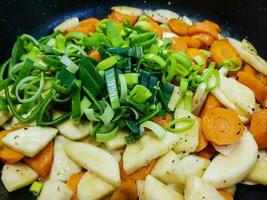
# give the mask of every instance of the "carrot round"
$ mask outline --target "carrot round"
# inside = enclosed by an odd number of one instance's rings
[[[208,142],[205,137],[201,130],[201,118],[198,118],[199,128],[200,129],[199,132],[199,142],[196,150],[195,151],[195,152],[199,152],[206,148],[208,144]]]
[[[235,61],[240,64],[242,64],[242,60],[241,59],[238,55],[235,49],[225,40],[221,40],[213,42],[210,49],[211,53],[211,57],[216,63],[221,64],[226,60],[230,60]]]
[[[120,174],[123,181],[132,180],[136,181],[137,180],[144,180],[149,173],[150,175],[150,171],[151,172],[153,168],[156,163],[156,160],[151,161],[148,165],[129,175],[128,176],[124,170],[123,165],[123,163],[122,158],[119,163],[120,170]]]
[[[137,18],[136,16],[132,16],[124,14],[121,13],[116,11],[112,11],[111,16],[111,17],[117,21],[122,23],[123,22],[127,22],[131,24],[135,24],[136,20],[137,22]]]
[[[195,23],[192,25],[188,27],[188,34],[191,35],[197,34],[200,33],[204,33],[208,34],[212,36],[216,39],[218,39],[218,31],[216,29],[214,25],[209,22],[205,21],[207,22],[203,21],[205,22],[199,22]]]
[[[201,47],[206,48],[210,47],[210,46],[215,40],[215,39],[212,35],[205,33],[198,33],[191,36],[191,37],[195,39],[198,39],[201,43]]]
[[[129,180],[124,182],[119,186],[119,187],[113,194],[111,198],[111,200],[137,200],[138,198],[137,189],[135,181],[131,180]]]
[[[187,51],[186,52],[188,56],[192,59],[193,59],[197,56],[200,56],[204,62],[204,66],[205,64],[206,66],[207,58],[201,50],[196,48],[189,48],[185,50]]]
[[[197,48],[197,49],[201,47],[201,41],[198,39],[191,37],[183,37],[185,40],[188,47],[189,48]]]
[[[225,200],[233,200],[232,194],[222,189],[218,190],[218,191],[224,199]]]
[[[97,49],[93,49],[95,50],[92,50],[88,52],[88,56],[98,61],[101,61],[102,59]]]
[[[78,200],[77,193],[77,188],[78,184],[83,176],[84,174],[84,172],[79,172],[79,173],[71,175],[66,183],[70,188],[72,190],[74,194],[71,199],[72,200]]]
[[[166,114],[166,115],[162,117],[163,116],[156,116],[152,118],[152,122],[153,121],[157,123],[164,128],[172,121],[172,116],[170,114]]]
[[[258,102],[263,103],[265,100],[265,95],[266,97],[265,91],[266,93],[265,86],[265,85],[252,74],[247,72],[241,71],[240,70],[237,74],[237,80],[252,90],[255,94],[256,98]]]
[[[208,110],[204,116],[203,115],[201,126],[202,124],[202,130],[207,140],[217,145],[224,145],[233,144],[237,142],[239,140],[243,133],[245,128],[243,124],[237,115],[237,114],[230,110],[225,108],[213,108],[209,110]]]
[[[202,110],[201,115],[199,116],[203,117],[205,115],[207,111],[213,108],[218,107],[223,108],[224,106],[219,102],[215,96],[210,93],[209,93],[207,97],[203,107]]]
[[[242,69],[242,71],[243,71],[250,74],[255,76],[256,74],[256,70],[254,68],[247,64],[245,64]]]
[[[53,161],[54,153],[54,146],[53,142],[50,142],[44,149],[35,156],[32,158],[26,159],[24,160],[27,165],[28,165],[39,174],[43,178],[48,176],[50,172]]]
[[[264,149],[267,148],[267,109],[263,109],[265,110],[262,110],[253,114],[252,115],[251,120],[250,129],[249,129],[258,145],[258,146],[260,149]]]
[[[178,19],[171,19],[168,21],[168,25],[173,32],[179,35],[184,36],[188,34],[188,27],[190,26],[183,21]]]
[[[185,39],[183,38],[171,38],[172,42],[173,42],[171,46],[171,50],[176,52],[180,51],[184,51],[185,52],[187,48],[187,43]]]
[[[68,32],[79,32],[83,33],[87,35],[91,32],[95,32],[97,24],[99,23],[99,20],[95,18],[88,18],[88,19],[81,21],[78,27],[75,27],[68,30]]]
[[[212,146],[209,142],[207,146],[207,147],[199,152],[196,153],[196,155],[204,158],[209,159],[213,158],[216,152],[213,146],[213,144]]]
[[[79,27],[72,28],[67,31],[68,32],[78,32],[83,33],[87,35],[90,33],[90,27],[83,27],[77,26]]]
[[[204,20],[203,22],[207,24],[209,24],[209,26],[212,26],[217,32],[221,32],[221,29],[219,25],[213,22],[208,20]]]

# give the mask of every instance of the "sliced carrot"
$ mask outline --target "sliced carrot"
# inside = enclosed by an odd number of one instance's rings
[[[237,115],[237,114],[230,110],[225,108],[220,108],[216,107],[218,108],[213,108],[207,111],[205,115],[203,116],[201,126],[206,139],[211,142],[218,145],[224,145],[233,144],[237,142],[243,134],[244,130],[245,129],[243,124]]]
[[[166,115],[162,117],[163,116],[156,116],[152,118],[152,122],[153,121],[157,123],[164,128],[165,127],[172,121],[172,116],[170,114],[166,114]]]
[[[205,33],[198,33],[191,36],[191,37],[195,39],[197,39],[201,42],[201,46],[202,48],[206,48],[210,47],[210,46],[215,40],[215,39],[212,35]]]
[[[242,69],[242,71],[246,72],[255,76],[256,74],[256,70],[254,68],[247,64],[246,63]]]
[[[24,156],[23,154],[13,150],[8,147],[4,145],[3,144],[0,148],[0,160],[4,162],[5,163],[12,164],[17,162],[21,160]],[[18,127],[18,128],[8,130],[4,130],[0,132],[0,140],[8,134],[13,131],[22,127]]]
[[[267,148],[267,109],[265,109],[258,112],[252,114],[251,120],[250,129],[249,129],[258,145],[258,146],[260,149],[264,149]]]
[[[262,82],[266,87],[267,85],[267,78],[264,74],[260,73],[257,73],[255,76],[258,80]]]
[[[137,17],[136,16],[132,16],[124,14],[121,13],[116,11],[112,11],[111,15],[113,19],[122,23],[123,22],[127,22],[133,25],[137,21]]]
[[[53,160],[54,154],[54,146],[53,142],[50,142],[44,149],[35,156],[33,158],[25,159],[24,162],[28,165],[34,170],[42,177],[46,177],[49,175],[51,168]]]
[[[184,51],[185,52],[187,48],[187,43],[185,39],[181,38],[171,38],[172,42],[173,42],[171,46],[171,50],[176,52],[180,51]]]
[[[148,165],[129,175],[128,176],[124,170],[123,165],[123,163],[122,158],[119,163],[120,169],[120,174],[123,181],[132,180],[134,181],[139,180],[144,180],[149,173],[150,175],[150,171],[151,172],[153,168],[156,163],[156,160],[151,161]]]
[[[93,49],[95,50],[92,50],[88,52],[88,56],[98,61],[101,61],[102,59],[97,49]]]
[[[198,39],[191,37],[181,37],[184,38],[186,41],[187,47],[190,48],[197,48],[197,49],[201,47],[201,41]]]
[[[69,29],[68,30],[67,32],[78,32],[83,33],[87,35],[90,33],[90,27],[79,27],[81,26]]]
[[[216,152],[212,144],[208,143],[207,147],[201,151],[196,153],[196,155],[200,156],[204,158],[209,159],[213,158]]]
[[[240,64],[242,64],[242,60],[241,59],[234,48],[225,40],[221,40],[213,42],[210,49],[211,53],[211,57],[216,63],[220,64],[224,62],[226,60],[232,60],[237,62]]]
[[[182,36],[186,36],[188,33],[188,29],[189,25],[183,21],[178,19],[171,19],[168,21],[168,25],[173,32],[177,34]]]
[[[89,31],[94,32],[96,29],[96,27],[100,21],[96,18],[89,18],[84,20],[83,19],[80,23],[80,26],[83,27],[90,27],[91,30]]]
[[[233,200],[233,198],[232,194],[222,189],[218,190],[218,191],[224,199],[225,200]]]
[[[131,180],[129,180],[124,182],[119,186],[119,187],[113,194],[111,198],[111,200],[137,200],[138,198],[137,189],[135,181]]]
[[[205,21],[207,22],[203,21],[205,22],[199,22],[195,23],[192,25],[188,27],[188,34],[192,36],[192,35],[200,33],[204,33],[208,34],[212,36],[216,39],[218,39],[218,32],[215,27],[214,25],[209,22]]]
[[[247,72],[241,71],[240,70],[237,74],[237,80],[252,90],[255,94],[256,98],[258,102],[263,103],[265,99],[265,85],[252,74]]]
[[[71,199],[72,200],[78,200],[77,193],[77,188],[78,184],[83,176],[84,174],[84,172],[79,172],[79,173],[71,175],[67,181],[66,183],[70,188],[73,192],[74,193]]]
[[[199,152],[206,148],[208,144],[208,142],[205,137],[201,130],[201,118],[196,118],[198,119],[199,129],[199,142],[196,150],[195,151],[195,152]]]
[[[208,20],[204,20],[203,22],[210,25],[211,26],[218,32],[221,32],[221,29],[219,25],[213,22]]]
[[[219,102],[215,96],[210,93],[209,93],[207,97],[201,112],[201,115],[199,116],[203,117],[206,113],[209,110],[213,108],[218,107],[223,108],[224,106]]]
[[[188,56],[192,59],[193,59],[197,56],[200,56],[204,62],[204,66],[205,64],[206,66],[207,58],[201,50],[196,48],[189,48],[185,50],[187,51],[186,52]]]
[[[109,16],[108,14],[108,19],[112,20],[115,24],[119,24],[123,23],[117,20],[110,14]]]

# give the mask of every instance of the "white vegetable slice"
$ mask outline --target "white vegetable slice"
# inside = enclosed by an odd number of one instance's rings
[[[127,144],[125,140],[125,136],[127,136],[127,133],[124,131],[119,131],[117,135],[111,140],[105,143],[106,148],[109,150],[114,150],[123,148]]]
[[[192,103],[192,113],[196,115],[198,115],[199,114],[204,103],[208,94],[209,93],[205,91],[206,89],[206,83],[202,82],[204,83],[199,84],[199,86],[198,86],[193,98]]]
[[[120,184],[121,180],[120,179],[119,165],[118,163],[112,155],[106,151],[100,148],[93,145],[79,142],[70,142],[65,145],[64,148],[68,156],[78,164],[86,169],[91,171],[108,182],[116,186]]]
[[[94,174],[93,174],[90,172],[86,172],[83,176],[78,184],[77,189],[77,195],[79,200],[95,200],[102,199],[111,193],[116,189],[115,186],[112,185],[106,182]]]
[[[250,172],[256,162],[257,157],[258,153],[258,148],[256,143],[252,135],[246,130],[240,140],[237,144],[236,148],[232,152],[232,153],[227,156],[220,154],[216,156],[208,167],[203,176],[203,179],[215,186],[217,188],[222,188],[231,186],[236,184],[243,180]]]
[[[144,195],[146,200],[182,200],[184,199],[182,195],[169,188],[164,184],[152,176],[150,175],[149,174],[146,178],[145,182]]]
[[[176,38],[179,36],[175,34],[176,33],[170,32],[163,32],[162,36],[163,40],[165,38]]]
[[[54,151],[54,158],[51,169],[50,175],[50,179],[53,179],[65,182],[66,181],[68,180],[70,176],[81,171],[81,167],[80,167],[73,161],[67,156],[64,150],[63,145],[71,141],[69,140],[68,140],[62,136],[57,136],[55,140]]]
[[[267,176],[266,172],[267,168],[267,155],[265,150],[261,150],[260,152],[259,150],[259,155],[255,165],[252,170],[246,178],[246,180],[251,181],[255,183],[261,184],[263,185],[267,185]]]
[[[38,174],[33,170],[31,168],[24,164],[19,162],[20,163],[12,164],[5,164],[3,167],[2,172],[1,179],[4,185],[8,192],[12,192],[16,190],[20,189],[30,184],[35,181],[38,177]]]
[[[150,17],[156,21],[160,22],[161,23],[167,23],[168,21],[169,20],[173,18],[177,19],[179,18],[179,14],[176,13],[172,11],[165,9],[159,9],[157,10],[145,10],[145,14]]]
[[[112,7],[111,9],[120,13],[131,16],[137,16],[137,17],[143,14],[143,10],[138,8],[125,6],[114,6],[116,7]]]
[[[123,155],[123,161],[124,169],[127,174],[130,174],[135,171],[149,164],[149,162],[163,155],[173,148],[173,147],[177,142],[179,139],[179,137],[173,133],[167,132],[164,138],[160,139],[156,137],[153,136],[152,133],[148,133],[135,143],[127,146]],[[137,159],[132,159],[134,158],[139,158]]]
[[[174,147],[174,151],[177,153],[183,152],[186,153],[190,153],[195,151],[198,145],[199,137],[199,126],[197,118],[192,113],[187,111],[183,109],[176,109],[175,112],[175,119],[180,118],[187,118],[189,117],[195,120],[193,127],[186,131],[177,134],[180,138],[180,139],[176,145]],[[180,126],[182,124],[176,124],[176,128]]]
[[[208,200],[224,200],[224,199],[220,194],[215,188],[215,187],[208,183],[202,180],[201,178],[192,176],[190,177],[189,177],[186,184],[185,195],[185,200],[203,200],[201,199]]]
[[[22,153],[27,156],[32,157],[34,156],[42,150],[56,135],[58,131],[57,129],[48,127],[42,127],[36,126],[38,127],[31,127],[23,128],[10,132],[9,134],[2,138],[2,142],[10,148],[21,153]]]
[[[56,180],[51,180],[51,179],[44,182],[39,198],[38,196],[38,200],[47,200],[51,199],[56,200],[70,200],[73,194],[73,192],[68,185],[60,181]]]
[[[258,71],[264,74],[265,75],[267,75],[267,62],[259,56],[253,52],[249,49],[248,49],[246,45],[245,45],[241,42],[237,40],[232,38],[228,38],[228,40],[230,43],[236,50],[244,61],[245,61],[253,67]]]
[[[232,151],[236,148],[237,144],[225,145],[218,145],[212,144],[216,151],[226,156],[232,153]]]
[[[140,200],[145,200],[144,193],[144,187],[145,181],[143,180],[137,180],[136,183],[137,188],[138,198]]]
[[[57,125],[60,135],[61,134],[69,139],[74,140],[78,140],[83,138],[89,135],[90,131],[90,123],[87,121],[81,121],[78,125],[72,124],[74,123],[70,120],[67,120],[62,123]]]
[[[68,30],[69,29],[74,28],[78,26],[79,26],[79,19],[76,17],[72,17],[74,18],[70,18],[66,20],[54,28],[54,32],[59,31],[64,32]]]
[[[193,24],[192,20],[188,17],[187,16],[183,16],[179,18],[186,23],[186,24],[191,25]]]
[[[172,151],[170,151],[159,159],[153,169],[151,173],[151,174],[161,181],[167,184],[174,183],[183,183],[185,182],[185,178],[183,166],[181,163],[179,158],[177,154]]]
[[[176,86],[175,85],[170,99],[168,105],[168,109],[169,107],[170,111],[174,111],[178,102],[183,98],[183,94],[179,91],[179,87]]]

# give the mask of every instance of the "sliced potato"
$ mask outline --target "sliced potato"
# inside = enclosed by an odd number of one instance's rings
[[[217,188],[223,188],[231,186],[236,184],[243,180],[250,172],[256,162],[257,157],[258,153],[258,148],[256,143],[252,135],[246,130],[237,145],[230,155],[225,156],[221,154],[217,155],[212,161],[205,172],[204,171],[203,179],[213,185]]]
[[[192,113],[196,115],[200,115],[199,114],[205,101],[208,94],[208,92],[206,92],[206,83],[202,82],[197,88],[192,101]]]
[[[245,61],[253,67],[258,71],[264,74],[265,75],[267,75],[267,62],[259,56],[253,51],[250,50],[252,49],[247,48],[247,46],[243,43],[237,40],[232,38],[228,38],[228,40],[230,43],[236,50],[244,61]]]
[[[16,190],[20,189],[26,186],[27,186],[33,182],[38,178],[38,174],[32,169],[25,164],[18,162],[20,163],[12,164],[5,164],[3,167],[2,172],[1,179],[4,185],[8,192],[12,192]]]
[[[144,193],[144,187],[145,181],[143,180],[137,180],[136,183],[138,195],[138,199],[141,200],[145,200]]]
[[[237,144],[223,145],[218,145],[212,144],[216,151],[226,156],[232,153],[232,151],[236,148]]]
[[[183,183],[185,182],[185,178],[184,171],[183,167],[177,154],[172,151],[170,151],[159,159],[153,169],[151,173],[151,175],[152,175],[161,181],[167,184],[174,183]]]
[[[126,144],[125,136],[129,135],[124,131],[119,131],[117,135],[111,140],[105,143],[105,147],[109,150],[114,150],[124,148],[122,147],[126,146],[127,142]]]
[[[173,183],[171,184],[166,185],[166,187],[173,190],[178,193],[182,195],[184,195],[184,187],[185,189],[184,184],[179,184]]]
[[[77,195],[79,200],[96,200],[101,199],[105,197],[110,194],[110,193],[116,189],[116,187],[106,182],[94,174],[93,174],[89,171],[85,173],[78,184],[77,189]]]
[[[150,175],[149,174],[146,178],[145,182],[144,195],[146,200],[183,200],[183,196],[177,192],[169,188],[164,184],[152,176]]]
[[[111,9],[120,13],[131,16],[137,16],[137,17],[143,14],[143,10],[138,8],[125,6],[114,6],[116,7],[112,7]]]
[[[177,142],[179,139],[179,137],[173,133],[167,132],[164,138],[160,139],[154,136],[153,135],[152,133],[148,133],[140,139],[140,140],[133,144],[127,145],[127,146],[123,155],[123,159],[124,169],[127,174],[130,174],[139,169],[145,166],[155,159],[166,153],[173,148],[173,147]],[[132,159],[134,158],[139,158],[137,159]]]
[[[51,199],[56,200],[70,200],[73,194],[73,192],[70,187],[66,184],[60,181],[50,179],[45,182],[44,182],[39,198],[38,196],[38,200],[47,200]]]
[[[202,180],[201,178],[192,176],[190,177],[189,177],[186,183],[185,196],[185,200],[203,200],[201,199],[208,200],[224,200],[224,199],[220,194],[215,188],[215,187],[208,183]]]
[[[59,133],[68,138],[69,139],[74,140],[78,140],[83,138],[89,135],[90,131],[90,123],[87,121],[81,121],[78,125],[72,124],[74,123],[70,120],[67,120],[62,123],[58,124],[57,127],[59,131]]]
[[[114,185],[118,186],[121,182],[120,177],[119,166],[118,162],[111,154],[104,150],[100,148],[93,145],[80,142],[71,142],[64,145],[64,147],[65,151],[69,157],[73,160],[78,164],[88,170],[94,173],[105,180],[106,181]]]
[[[42,127],[36,126],[38,127],[31,127],[23,128],[10,132],[9,134],[2,138],[2,143],[6,145],[10,148],[23,154],[29,157],[33,157],[34,156],[38,153],[55,137],[58,131],[57,129],[48,127]]]
[[[108,150],[107,150],[115,159],[115,160],[119,162],[121,159],[122,155],[124,151],[124,149],[120,149],[116,150],[110,150],[112,151]]]
[[[66,20],[54,28],[54,32],[59,31],[64,32],[68,30],[69,29],[74,28],[78,26],[79,26],[79,19],[76,17],[72,17],[74,18],[70,18]]]
[[[183,152],[190,153],[195,151],[198,145],[199,137],[199,126],[197,118],[192,113],[187,111],[183,109],[176,109],[175,112],[175,119],[180,118],[189,118],[189,117],[195,120],[193,127],[186,131],[182,132],[178,134],[177,135],[181,138],[178,142],[174,147],[174,151],[177,153]],[[182,125],[181,123],[174,126],[177,128],[184,125]]]
[[[165,9],[159,9],[157,10],[145,10],[145,14],[153,19],[158,22],[163,23],[167,23],[169,20],[174,18],[177,19],[179,18],[179,14],[176,13],[172,11]]]
[[[203,174],[206,169],[209,165],[210,164],[210,160],[204,158],[199,156],[193,155],[189,155],[187,156],[186,156],[180,161],[182,166],[183,166],[184,176],[185,174],[186,180],[189,176],[193,176],[202,177]]]
[[[256,183],[264,185],[267,185],[267,173],[266,175],[267,167],[267,154],[265,150],[261,150],[259,153],[259,155],[255,165],[252,170],[246,178],[246,180]]]
[[[81,167],[79,166],[67,156],[64,150],[63,145],[69,143],[67,142],[71,142],[64,137],[62,136],[57,136],[55,140],[54,151],[54,158],[51,169],[50,175],[50,179],[53,179],[65,182],[66,181],[68,180],[70,176],[77,173],[81,171]]]

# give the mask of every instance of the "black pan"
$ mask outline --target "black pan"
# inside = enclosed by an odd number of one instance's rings
[[[175,0],[171,1],[161,0],[132,0],[127,2],[122,0],[67,0],[2,0],[0,6],[0,63],[4,62],[10,54],[11,48],[15,40],[17,35],[24,33],[32,34],[37,37],[39,37],[50,32],[54,26],[66,18],[72,16],[77,16],[82,19],[91,16],[103,17],[108,14],[111,6],[118,5],[127,5],[145,8],[165,8],[173,10],[183,15],[186,15],[195,20],[206,19],[210,19],[220,24],[225,32],[224,33],[240,39],[246,37],[256,46],[259,52],[263,57],[267,58],[267,1],[263,0]],[[267,186],[249,186],[239,185],[235,197],[236,200],[263,200],[267,199]],[[23,189],[9,194],[0,182],[0,200],[8,199],[11,200],[26,200],[30,199],[28,189]]]

